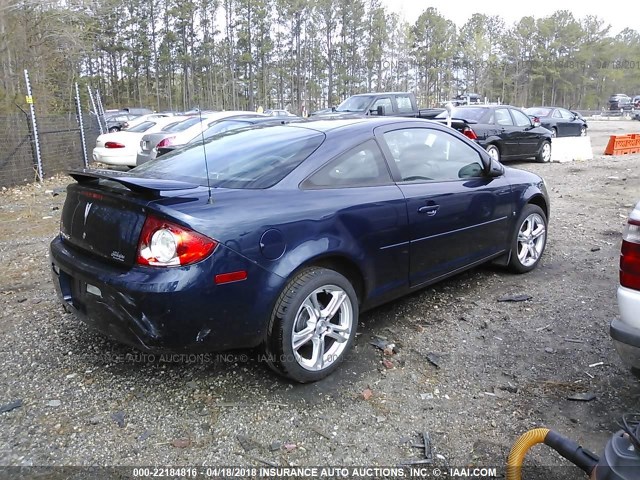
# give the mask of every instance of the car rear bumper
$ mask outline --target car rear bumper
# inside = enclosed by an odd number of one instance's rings
[[[617,292],[618,303],[621,319],[615,319],[611,322],[610,329],[610,333],[617,351],[624,362],[635,369],[640,369],[640,291],[635,290],[619,286]]]
[[[153,150],[147,151],[138,151],[137,155],[136,156],[136,165],[141,165],[156,158],[156,152],[154,148]]]
[[[610,325],[610,334],[613,340],[616,349],[623,362],[629,366],[636,369],[640,369],[640,330],[630,326],[615,318]]]
[[[127,152],[122,149],[108,149],[100,147],[94,148],[92,157],[93,161],[111,165],[122,166],[129,166],[133,167],[136,166],[136,156],[135,152]],[[114,155],[115,151],[118,153]]]
[[[283,286],[283,280],[222,246],[212,254],[217,256],[187,267],[160,268],[135,266],[128,269],[109,265],[67,245],[58,237],[51,242],[52,277],[55,288],[64,305],[85,323],[117,341],[148,351],[197,352],[208,352],[256,346],[262,341],[276,294]],[[238,282],[215,285],[215,274],[239,270],[247,270],[247,280]]]

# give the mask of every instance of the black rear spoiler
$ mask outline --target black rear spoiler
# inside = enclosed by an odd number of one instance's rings
[[[122,172],[113,170],[91,169],[74,169],[66,172],[79,183],[83,183],[99,179],[110,180],[119,183],[134,192],[148,195],[159,196],[160,192],[165,191],[187,190],[198,188],[199,185],[182,181],[163,179],[136,177],[126,172]]]

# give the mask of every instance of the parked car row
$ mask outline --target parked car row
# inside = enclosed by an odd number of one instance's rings
[[[640,109],[640,95],[635,95],[633,98],[625,94],[618,93],[611,96],[608,101],[608,107],[609,111],[614,111],[623,113],[626,111],[632,111]]]
[[[215,134],[261,122],[266,123],[280,123],[300,120],[295,115],[267,115],[244,111],[213,112],[205,111],[192,113],[188,115],[151,114],[141,116],[132,121],[126,129],[101,135],[97,139],[93,154],[94,161],[109,165],[135,167],[196,140],[208,138]]]

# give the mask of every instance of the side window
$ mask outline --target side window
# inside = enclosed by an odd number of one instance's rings
[[[483,176],[484,167],[479,153],[463,141],[448,133],[439,130],[424,128],[412,128],[388,132],[384,134],[384,139],[393,155],[397,167],[404,182],[435,181],[449,181]]]
[[[334,188],[359,187],[384,185],[392,183],[386,163],[378,145],[374,140],[370,140],[342,154],[317,171],[302,183],[302,189]]]
[[[574,118],[574,115],[570,112],[569,111],[564,109],[560,109],[559,111],[561,114],[563,119],[565,119],[570,120]]]
[[[562,115],[560,110],[554,110],[552,117],[555,118],[562,118]]]
[[[511,112],[515,121],[516,126],[525,127],[531,126],[531,121],[527,115],[522,112],[518,110],[513,110],[512,108]]]
[[[496,124],[502,126],[513,126],[513,122],[508,110],[509,109],[496,109],[494,113],[495,121]]]
[[[406,95],[396,95],[396,101],[399,114],[400,113],[408,113],[413,112],[413,108],[410,96]]]
[[[371,110],[375,110],[380,106],[384,107],[384,110],[385,114],[389,114],[393,111],[391,99],[386,97],[384,98],[380,98],[375,101],[371,108]]]

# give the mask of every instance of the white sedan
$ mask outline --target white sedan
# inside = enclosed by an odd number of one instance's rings
[[[111,165],[135,167],[136,165],[136,157],[139,144],[142,137],[146,134],[160,131],[168,125],[183,121],[186,117],[169,116],[149,119],[126,130],[117,132],[103,134],[99,136],[96,141],[96,146],[93,151],[93,161]]]

